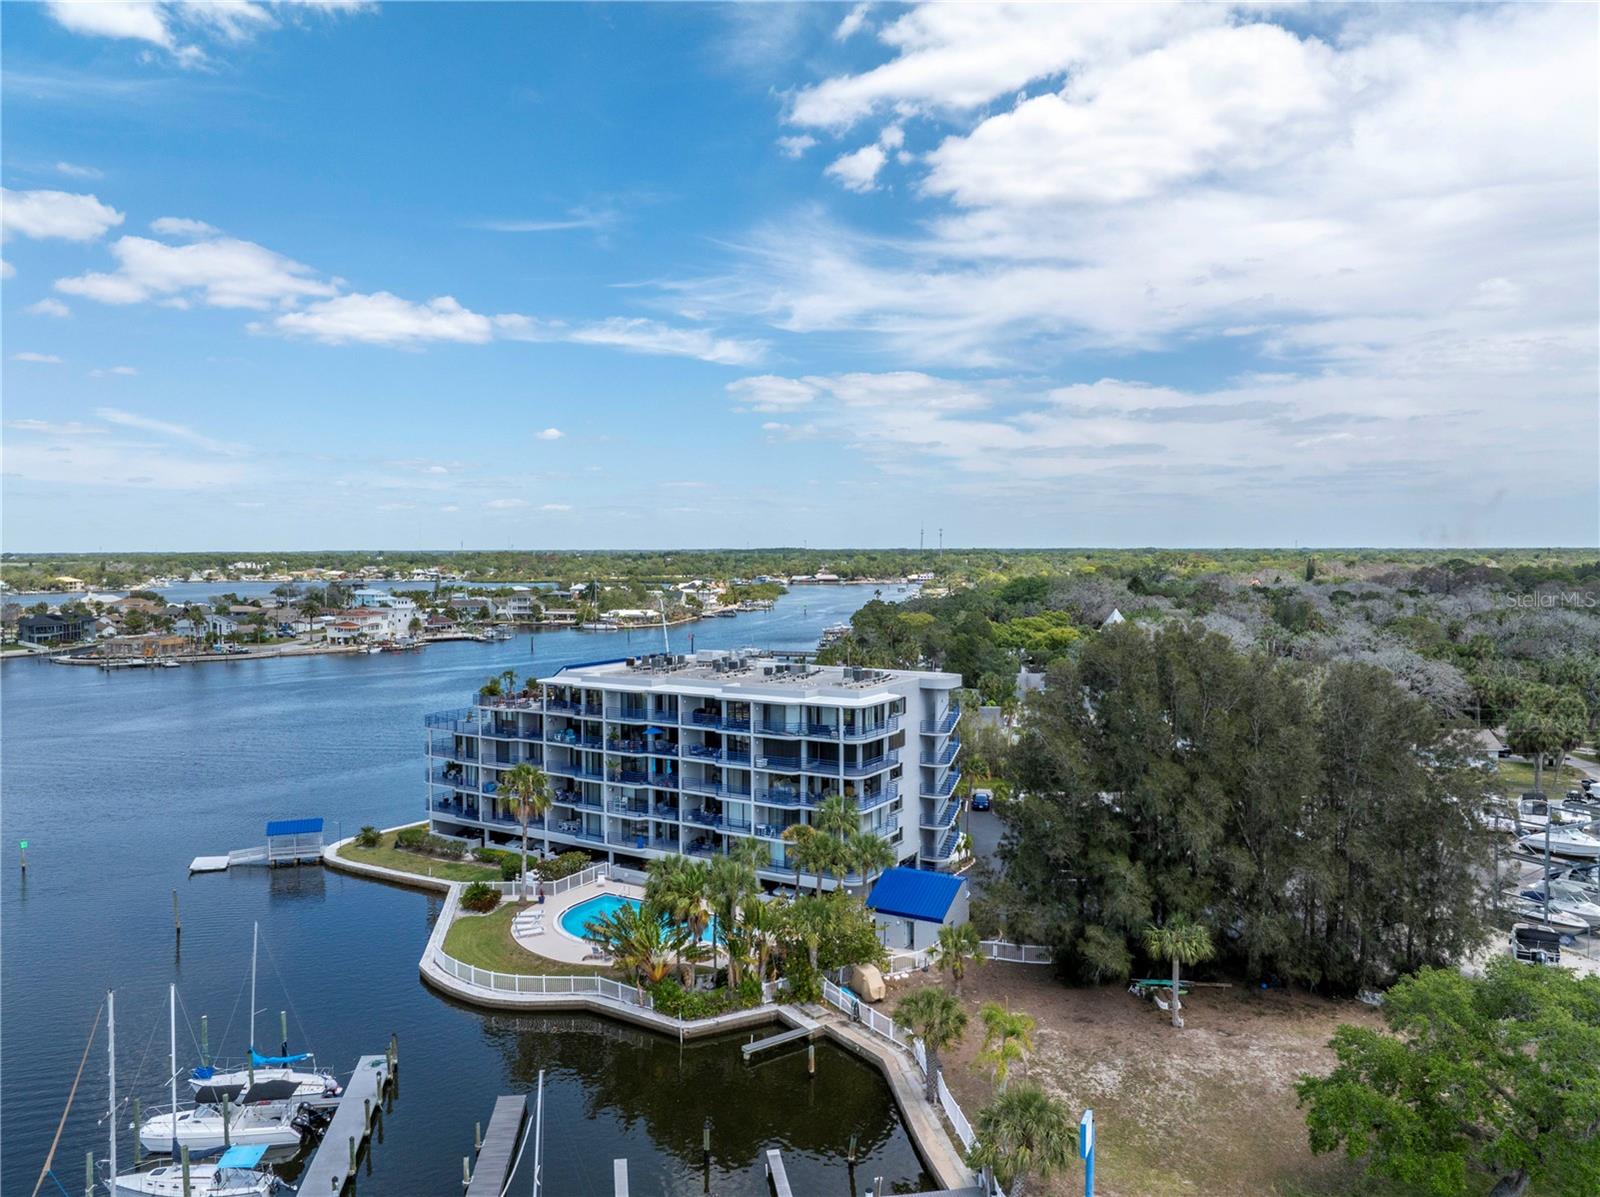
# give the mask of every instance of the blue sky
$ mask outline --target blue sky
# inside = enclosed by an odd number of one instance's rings
[[[361,546],[915,545],[920,524],[949,544],[1596,544],[1598,525],[1595,8],[1371,6],[1282,15],[1264,8],[829,5],[161,4],[8,4],[4,13],[4,542],[10,550]]]

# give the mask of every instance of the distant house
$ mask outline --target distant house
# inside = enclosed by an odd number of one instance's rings
[[[565,608],[558,608],[544,607],[541,620],[545,624],[577,624],[577,609]]]
[[[205,621],[206,631],[213,636],[224,637],[238,633],[246,624],[244,618],[230,614],[226,615],[212,613],[206,616]]]
[[[1028,693],[1041,692],[1045,689],[1045,674],[1041,672],[1034,672],[1023,668],[1018,671],[1016,679],[1016,694],[1019,699],[1025,698]]]
[[[89,638],[93,628],[93,620],[84,616],[47,613],[25,616],[18,620],[17,633],[19,640],[40,644],[59,644],[76,642]]]
[[[969,921],[969,895],[965,879],[952,874],[905,867],[893,867],[881,874],[865,902],[878,926],[880,940],[892,951],[920,951],[936,943],[940,928],[947,925],[960,925]]]
[[[496,617],[511,619],[532,620],[538,617],[542,608],[535,594],[518,592],[509,596],[491,600],[490,607]]]

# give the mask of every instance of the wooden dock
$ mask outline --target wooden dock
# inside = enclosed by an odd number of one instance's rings
[[[776,1197],[793,1197],[793,1191],[782,1160],[780,1151],[774,1148],[766,1150],[766,1173]]]
[[[300,1192],[327,1197],[341,1193],[354,1176],[358,1157],[372,1128],[372,1117],[381,1111],[381,1102],[390,1076],[388,1058],[384,1055],[361,1056],[338,1104],[322,1141],[306,1165],[298,1186]]]
[[[466,1191],[466,1197],[499,1197],[510,1178],[526,1113],[527,1103],[524,1095],[503,1095],[496,1099],[488,1128],[478,1153]],[[305,1189],[308,1194],[317,1190]]]

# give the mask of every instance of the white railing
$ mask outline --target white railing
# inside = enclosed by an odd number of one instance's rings
[[[443,971],[463,982],[492,992],[560,996],[591,994],[624,1004],[650,1010],[654,1008],[653,999],[635,988],[603,977],[593,976],[555,976],[506,974],[483,969],[460,962],[440,949],[435,952],[434,960]]]
[[[932,950],[925,949],[917,952],[890,953],[888,968],[885,975],[891,978],[897,978],[929,967],[932,961]]]
[[[976,1138],[973,1128],[948,1088],[941,1070],[936,1082],[936,1090],[939,1103],[963,1147],[970,1151]]]
[[[615,881],[642,886],[646,883],[648,877],[646,872],[609,865],[609,877]]]
[[[1049,964],[1053,962],[1053,952],[1049,946],[1020,944],[1002,940],[986,940],[979,943],[980,950],[986,958],[1002,961],[1029,964]]]
[[[546,896],[553,896],[591,883],[609,876],[610,866],[603,862],[588,867],[567,877],[544,883]]]

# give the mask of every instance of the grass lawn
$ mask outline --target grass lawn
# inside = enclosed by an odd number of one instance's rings
[[[500,879],[500,869],[495,866],[463,861],[449,861],[400,850],[395,847],[395,833],[387,832],[382,835],[379,846],[375,848],[363,848],[351,841],[337,852],[341,858],[410,873],[454,881],[494,881]]]
[[[1504,759],[1497,761],[1496,776],[1503,794],[1508,797],[1515,797],[1534,788],[1534,770],[1531,763],[1521,759]],[[1545,793],[1553,798],[1559,798],[1569,789],[1577,788],[1578,781],[1587,774],[1569,764],[1565,764],[1560,771],[1559,783],[1554,770],[1548,769],[1543,770],[1542,787]]]
[[[445,937],[444,948],[449,955],[464,963],[502,973],[532,975],[596,975],[616,977],[611,968],[558,962],[529,951],[518,944],[511,935],[511,923],[520,904],[503,903],[488,915],[474,915],[463,912],[451,926]]]

